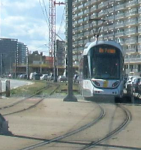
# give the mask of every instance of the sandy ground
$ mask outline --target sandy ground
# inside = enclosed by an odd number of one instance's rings
[[[9,124],[9,129],[14,135],[18,135],[25,136],[25,138],[21,138],[17,137],[0,136],[0,150],[16,150],[32,145],[36,143],[40,143],[41,141],[26,138],[27,137],[42,138],[47,139],[51,139],[64,134],[68,132],[76,129],[96,119],[100,112],[99,107],[94,103],[80,99],[76,102],[64,102],[63,99],[57,98],[47,98],[37,106],[27,111],[11,115],[5,117]],[[106,114],[104,118],[98,123],[93,127],[90,128],[85,131],[62,140],[63,141],[69,141],[77,143],[76,144],[60,143],[55,143],[45,146],[34,149],[37,150],[47,150],[45,149],[54,150],[80,150],[83,146],[78,144],[79,142],[84,143],[88,143],[94,140],[96,140],[102,136],[106,135],[111,129],[113,129],[122,122],[123,112],[119,109],[117,109],[115,105],[111,104],[100,104],[105,108]],[[136,147],[141,148],[141,135],[140,131],[141,123],[141,112],[140,105],[125,105],[129,110],[132,114],[132,119],[130,123],[123,131],[116,135],[111,139],[107,141],[101,144],[120,146],[125,146]],[[7,105],[19,100],[21,98],[10,98],[8,99],[0,99],[0,105],[3,106]],[[102,150],[107,149],[105,150],[116,149],[114,148],[110,148],[101,146],[94,149]],[[37,100],[38,99],[31,99],[26,102],[26,106]],[[21,109],[22,108],[23,104],[20,104]],[[117,150],[123,148],[116,148]],[[19,107],[19,105],[16,106]],[[16,109],[16,107],[13,108]]]

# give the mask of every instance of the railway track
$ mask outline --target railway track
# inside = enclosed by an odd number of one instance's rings
[[[30,146],[31,147],[22,148],[24,149],[18,149],[21,150],[29,150],[33,149],[50,144],[54,142],[60,142],[64,143],[73,144],[73,145],[75,144],[83,146],[84,147],[79,150],[86,150],[96,147],[109,147],[113,148],[128,149],[134,150],[134,149],[138,150],[138,148],[122,146],[120,146],[101,144],[103,142],[111,138],[120,132],[128,125],[131,120],[131,115],[129,111],[124,107],[120,105],[118,105],[116,106],[122,109],[120,110],[122,110],[124,114],[124,118],[122,123],[120,125],[110,132],[105,136],[100,139],[96,141],[92,141],[89,143],[82,142],[84,143],[77,142],[73,142],[61,141],[59,140],[65,139],[65,138],[78,133],[87,129],[92,126],[98,122],[103,118],[105,113],[103,109],[103,107],[102,109],[100,105],[101,112],[100,116],[92,123],[91,123],[80,128],[64,135],[63,136],[59,136],[53,139],[49,140],[46,141],[46,140],[38,144]]]
[[[52,143],[62,143],[76,145],[80,145],[84,147],[79,150],[85,150],[90,149],[96,147],[107,147],[123,149],[129,149],[134,150],[134,149],[138,150],[138,148],[131,147],[119,146],[102,144],[102,142],[103,142],[111,138],[115,135],[122,131],[128,124],[129,123],[131,119],[131,115],[129,111],[122,106],[121,105],[117,105],[117,107],[122,108],[120,109],[124,112],[125,116],[124,120],[119,126],[102,138],[96,141],[91,141],[90,143],[86,142],[80,143],[82,142],[76,142],[62,141],[60,140],[65,140],[65,138],[66,138],[81,132],[93,126],[101,120],[105,116],[105,112],[103,108],[99,105],[100,110],[100,114],[99,115],[96,119],[89,123],[77,129],[60,136],[58,136],[50,140],[37,138],[14,135],[14,137],[24,138],[31,139],[35,139],[42,142],[35,144],[18,150],[29,150],[34,149],[51,144]],[[58,87],[55,87],[57,88],[52,91],[51,91],[50,95],[52,95]],[[36,105],[31,107],[31,108],[36,106],[38,104],[34,104]],[[24,111],[25,111],[25,109],[24,109],[19,112]],[[15,112],[13,113],[19,113],[17,112],[19,111]],[[30,109],[30,107],[26,109]],[[9,115],[11,114],[6,114]]]
[[[112,131],[107,134],[107,135],[96,141],[93,141],[85,146],[86,147],[84,147],[80,150],[87,150],[95,147],[99,145],[97,144],[99,144],[111,138],[115,135],[122,131],[129,123],[131,121],[131,117],[132,118],[130,113],[129,110],[122,106],[118,104],[116,105],[121,108],[125,115],[125,117],[122,123],[116,128]]]
[[[30,150],[38,148],[55,142],[56,143],[62,143],[76,145],[80,145],[84,147],[79,150],[87,150],[96,147],[109,147],[113,148],[128,149],[134,150],[134,149],[138,150],[138,148],[132,147],[121,146],[111,145],[102,144],[102,141],[103,142],[111,138],[115,135],[122,131],[129,123],[131,120],[131,115],[129,111],[124,107],[120,105],[117,105],[117,107],[121,108],[121,109],[124,113],[125,117],[123,121],[120,125],[110,132],[108,134],[97,141],[91,141],[90,143],[84,142],[76,142],[60,141],[68,137],[76,134],[89,128],[97,123],[105,116],[105,112],[103,108],[99,105],[99,107],[101,110],[101,112],[98,118],[92,122],[86,125],[82,126],[82,127],[71,132],[69,132],[61,136],[59,136],[55,138],[50,140],[42,139],[43,141],[37,144],[27,147],[18,150]]]
[[[42,92],[42,91],[51,87],[51,85],[47,85],[49,86],[44,87],[41,89],[40,89],[34,94],[26,98],[20,100],[14,103],[0,108],[0,110],[4,110],[15,106],[28,100],[36,96],[37,94],[38,96],[38,93]],[[13,114],[18,113],[29,110],[30,109],[35,107],[44,100],[44,98],[48,97],[46,96],[47,97],[41,96],[43,97],[39,98],[39,100],[32,105],[26,108],[25,107],[22,109],[15,111],[7,113],[2,113],[2,112],[0,113],[4,116],[8,116]],[[53,94],[59,87],[61,85],[57,85],[49,94],[49,96]]]
[[[66,134],[58,136],[54,138],[49,140],[45,139],[40,139],[36,138],[34,139],[39,140],[43,141],[37,144],[33,145],[31,145],[31,146],[20,149],[18,150],[29,150],[44,146],[55,142],[58,142],[65,143],[62,141],[63,142],[59,141],[68,137],[76,134],[89,128],[97,123],[105,116],[105,112],[103,108],[99,105],[98,106],[100,110],[100,112],[98,116],[92,121],[72,131],[66,133]],[[30,140],[30,137],[19,136],[21,137],[19,138],[29,138]]]

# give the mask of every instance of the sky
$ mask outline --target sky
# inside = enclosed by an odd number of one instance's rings
[[[49,32],[48,17],[45,13],[45,9],[44,8],[46,8],[47,15],[48,15],[49,11],[49,7],[48,4],[49,0],[0,0],[0,37],[3,38],[9,38],[18,39],[18,41],[24,43],[28,48],[31,52],[38,50],[39,52],[43,52],[44,55],[48,55],[49,50],[48,46],[49,40]],[[56,5],[56,32],[64,41],[65,39],[65,34],[64,36],[65,30],[65,5]],[[56,0],[56,2],[65,2],[65,0]],[[45,4],[45,7],[44,6],[43,4]]]

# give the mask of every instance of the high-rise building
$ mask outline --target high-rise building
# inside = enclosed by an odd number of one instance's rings
[[[14,69],[16,74],[16,67],[18,64],[25,63],[26,52],[27,48],[23,43],[18,42],[18,40],[16,39],[4,38],[0,38],[0,61],[1,59],[0,64],[0,75],[9,74],[9,73],[13,73],[13,71]],[[15,67],[15,69],[12,68]]]
[[[86,43],[94,40],[94,33],[98,33],[100,29],[101,30],[101,34],[99,38],[99,40],[114,40],[120,43],[125,53],[125,63],[126,73],[134,72],[140,74],[141,70],[141,0],[73,0],[73,55],[73,64],[77,64],[80,60],[80,56],[83,50]]]
[[[55,65],[62,67],[66,66],[65,65],[65,42],[64,41],[56,40],[56,60],[57,58],[56,62],[57,64]]]
[[[27,47],[24,43],[18,42],[18,51],[17,56],[18,54],[17,60],[18,58],[18,64],[25,64],[26,62],[26,57]]]

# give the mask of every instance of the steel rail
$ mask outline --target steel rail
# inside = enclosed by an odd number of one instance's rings
[[[40,89],[34,94],[26,98],[24,98],[18,101],[6,106],[0,108],[0,110],[6,109],[14,106],[26,100],[35,96],[39,93],[45,89],[49,88],[51,86],[47,85],[49,86],[46,86]]]
[[[104,141],[109,139],[113,136],[117,134],[121,131],[128,125],[131,120],[132,116],[131,118],[131,112],[130,114],[129,110],[122,106],[118,104],[116,105],[121,108],[123,111],[125,115],[125,119],[124,120],[119,126],[104,137],[96,141],[93,141],[88,145],[79,150],[87,150],[97,146],[99,144]]]
[[[23,108],[23,109],[17,111],[11,112],[12,113],[2,114],[3,116],[7,116],[25,111],[26,111],[37,106],[40,103],[45,99],[45,97],[42,98],[39,101],[34,104],[28,107],[28,108]],[[55,89],[52,90],[49,95],[52,95],[58,89],[60,85],[58,85]],[[28,98],[26,98],[24,100],[28,100],[29,99],[29,97]],[[46,88],[43,88],[42,90],[40,90],[40,93],[43,89],[46,89]],[[37,95],[37,93],[34,96]],[[33,94],[32,97],[33,97]],[[31,98],[31,97],[30,98]],[[21,102],[21,101],[20,101]],[[22,101],[23,102],[23,101]],[[9,107],[8,108],[9,108]]]
[[[105,115],[105,112],[103,108],[99,105],[98,105],[100,109],[100,113],[98,117],[91,122],[89,122],[89,123],[82,126],[81,127],[69,132],[67,132],[67,133],[57,137],[53,138],[54,139],[44,141],[37,144],[32,145],[18,150],[30,150],[43,146],[50,144],[54,142],[57,142],[63,139],[78,133],[87,129],[99,122]]]
[[[141,150],[141,148],[128,146],[115,145],[107,144],[96,144],[97,147],[101,147],[114,148],[122,149],[122,150],[124,149],[127,150],[125,149],[130,150]],[[7,136],[11,137],[9,136],[23,139],[35,140],[42,141],[49,141],[49,139],[46,139],[33,137],[21,136],[23,135],[19,136],[21,135],[11,135],[13,136],[9,135]],[[64,141],[55,141],[55,143],[67,144],[76,145],[80,145],[85,146],[90,144],[86,142],[78,142],[72,141],[74,142]]]

